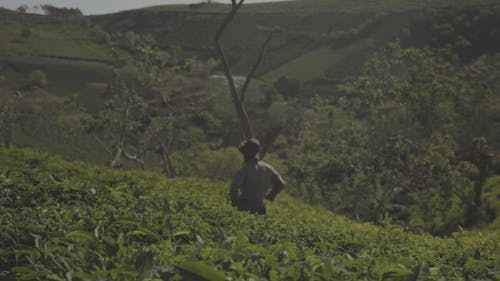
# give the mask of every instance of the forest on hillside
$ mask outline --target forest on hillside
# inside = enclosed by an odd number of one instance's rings
[[[259,46],[269,31],[274,34],[261,67],[248,89],[246,107],[256,135],[263,144],[262,157],[281,171],[287,182],[286,192],[306,202],[320,205],[352,219],[383,224],[398,224],[411,231],[448,235],[460,229],[499,228],[500,154],[500,5],[493,3],[467,4],[447,7],[378,8],[376,13],[368,14],[360,1],[359,8],[348,7],[343,15],[328,14],[320,20],[331,20],[328,31],[319,21],[313,21],[317,10],[299,17],[291,10],[271,19],[252,5],[249,10],[268,21],[262,25],[250,21],[253,15],[249,12],[236,15],[234,24],[223,39],[230,64],[236,66],[236,74],[245,75],[256,55],[248,46]],[[212,45],[213,29],[227,11],[217,4],[204,4],[181,12],[171,11],[141,10],[100,17],[85,17],[72,10],[55,8],[43,15],[1,10],[0,133],[2,147],[32,147],[68,158],[120,169],[144,169],[162,173],[168,177],[197,177],[228,181],[242,162],[235,146],[242,140],[241,128]],[[256,36],[255,42],[247,42],[237,30],[238,26]],[[154,25],[162,19],[177,25]],[[235,83],[241,87],[245,79],[238,76]],[[192,35],[204,33],[197,42]]]

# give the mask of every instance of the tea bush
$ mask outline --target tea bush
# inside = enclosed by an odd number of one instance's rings
[[[158,174],[135,171],[119,171],[77,163],[70,163],[43,153],[17,149],[0,149],[0,279],[5,280],[500,280],[500,242],[498,232],[459,232],[446,239],[408,233],[403,228],[388,225],[384,226],[353,222],[319,207],[307,205],[283,194],[270,206],[268,216],[258,216],[240,212],[231,207],[227,198],[227,183],[194,178],[167,179]]]

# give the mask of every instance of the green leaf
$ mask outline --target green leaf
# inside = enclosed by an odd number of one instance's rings
[[[46,276],[47,279],[55,281],[63,281],[65,280],[60,277],[54,274],[50,274]],[[75,277],[74,273],[73,276],[74,277]],[[85,279],[83,280],[87,280],[89,279]]]
[[[317,263],[319,264],[315,264],[312,268],[312,272],[316,272],[316,271],[321,268],[326,264],[322,263]]]
[[[31,267],[23,266],[25,267],[20,266],[18,267],[12,267],[11,271],[18,274],[18,279],[16,280],[32,280],[47,275],[47,272],[40,271],[36,271]]]
[[[77,278],[83,280],[92,280],[94,279],[92,275],[88,273],[84,272],[72,272],[71,275],[72,278]]]
[[[188,230],[184,231],[181,231],[177,232],[172,236],[176,237],[180,236],[189,235],[191,232]]]
[[[131,220],[123,219],[119,219],[112,223],[115,224],[119,224],[126,225],[137,226],[141,225],[139,223]]]
[[[397,266],[399,267],[393,267],[384,271],[381,277],[381,280],[405,280],[409,278],[414,276],[414,273],[410,270],[402,266]]]
[[[127,235],[136,236],[147,236],[154,239],[158,241],[162,240],[161,239],[160,235],[146,228],[142,227],[138,227],[138,229],[127,233]]]
[[[79,230],[75,230],[75,231],[70,232],[65,235],[66,238],[71,239],[77,242],[90,241],[95,241],[95,239],[93,235],[87,232]]]
[[[181,269],[198,277],[202,278],[202,280],[217,281],[226,281],[226,277],[223,272],[218,271],[212,266],[199,262],[181,262],[175,265],[175,266]]]
[[[147,228],[143,227],[138,227],[137,231],[142,231],[146,235],[159,241],[161,240],[161,236],[155,232]]]
[[[33,271],[32,267],[24,266],[15,266],[17,267],[12,267],[11,270],[13,273],[28,273]]]
[[[22,276],[18,278],[20,279],[17,280],[32,280],[36,279],[40,277],[46,276],[47,274],[46,272],[34,271],[30,273]]]

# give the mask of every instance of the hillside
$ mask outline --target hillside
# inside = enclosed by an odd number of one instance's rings
[[[274,34],[264,61],[258,71],[261,75],[281,66],[285,68],[288,62],[321,48],[328,48],[336,41],[347,35],[352,37],[357,35],[345,33],[364,31],[367,39],[385,42],[398,36],[402,27],[410,22],[411,18],[405,9],[372,9],[368,7],[361,9],[352,8],[365,6],[356,4],[342,4],[334,1],[330,2],[318,1],[329,8],[322,9],[307,1],[286,2],[244,5],[241,11],[227,31],[223,39],[231,64],[237,73],[245,73],[253,63],[263,41],[273,32]],[[153,35],[162,47],[179,46],[190,56],[205,58],[214,57],[213,44],[213,37],[227,10],[227,5],[208,4],[199,6],[169,6],[129,11],[111,15],[91,17],[92,21],[110,32],[133,30],[140,33],[148,33]],[[396,26],[395,30],[387,31],[383,39],[371,37],[371,31],[384,21]],[[368,50],[358,48],[350,54],[341,54],[354,57]],[[316,77],[322,74],[321,69],[310,74]],[[354,43],[354,38],[350,38],[347,46]],[[317,60],[308,62],[313,65]],[[328,66],[332,66],[335,62],[331,62]]]
[[[449,1],[419,1],[403,0],[381,1],[363,1],[302,0],[267,3],[245,4],[223,38],[229,61],[236,73],[245,74],[253,63],[263,41],[273,31],[273,38],[269,46],[264,60],[258,71],[262,80],[271,83],[283,76],[294,79],[311,86],[310,92],[330,87],[358,73],[364,62],[374,51],[399,38],[406,46],[423,46],[432,44],[433,34],[429,32],[423,33],[422,29],[429,29],[445,17],[457,17],[466,11],[475,16],[461,18],[464,22],[472,21],[472,30],[465,32],[456,29],[456,37],[463,36],[468,39],[467,34],[474,34],[477,28],[484,30],[483,39],[494,29],[494,24],[489,18],[478,28],[472,17],[484,14],[480,9],[493,10],[498,9],[498,3],[494,1],[454,1],[452,6]],[[157,6],[140,10],[128,11],[111,15],[91,17],[91,20],[109,32],[133,30],[140,33],[148,33],[154,36],[162,47],[177,46],[182,48],[188,56],[196,56],[204,59],[215,56],[213,49],[213,36],[228,9],[228,5],[200,3],[202,4]],[[441,46],[454,43],[455,37],[450,37],[451,41],[441,42]],[[499,50],[500,46],[496,43],[491,47],[478,47]],[[317,86],[322,83],[327,85]]]
[[[397,38],[406,46],[443,46],[454,45],[457,38],[464,38],[473,45],[464,51],[468,60],[500,50],[500,44],[495,36],[499,19],[494,15],[499,6],[496,1],[484,0],[454,2],[452,9],[447,1],[415,1],[407,0],[377,1],[346,1],[302,0],[267,3],[245,4],[224,36],[224,42],[231,65],[237,74],[245,74],[254,61],[261,44],[270,33],[274,34],[264,60],[258,70],[259,79],[268,84],[273,83],[282,77],[299,80],[307,92],[318,92],[330,95],[335,85],[359,73],[364,63],[374,52]],[[48,77],[48,90],[65,95],[81,90],[90,97],[103,92],[102,84],[110,79],[113,67],[117,62],[113,54],[118,51],[121,56],[128,60],[130,55],[116,42],[110,39],[110,35],[131,31],[141,34],[151,34],[165,51],[179,47],[183,58],[196,57],[203,60],[215,57],[213,46],[213,35],[228,9],[228,5],[213,4],[159,6],[107,15],[87,17],[65,18],[16,13],[2,9],[0,33],[0,65],[11,87],[23,83],[33,70],[42,70]],[[451,22],[452,31],[441,31],[432,29]],[[488,16],[484,11],[492,12],[494,16]]]
[[[0,204],[2,234],[0,238],[0,276],[2,280],[226,280],[380,280],[499,280],[499,232],[485,232],[479,233],[457,232],[448,239],[407,233],[402,228],[353,222],[322,209],[304,204],[284,194],[270,207],[268,216],[255,216],[236,211],[227,203],[227,183],[210,181],[193,178],[171,180],[157,174],[133,171],[118,171],[63,161],[47,154],[17,149],[0,149]]]
[[[237,75],[246,73],[254,61],[261,44],[270,33],[274,34],[264,60],[258,70],[259,79],[266,84],[272,84],[282,77],[299,80],[305,93],[316,92],[326,95],[336,95],[332,89],[339,83],[356,75],[360,72],[365,61],[375,52],[397,38],[403,45],[421,47],[430,45],[436,47],[454,45],[459,38],[466,39],[472,46],[460,50],[469,61],[485,53],[494,53],[500,49],[500,43],[495,38],[499,21],[494,12],[500,9],[497,1],[483,0],[454,2],[452,8],[447,1],[412,1],[408,0],[376,1],[344,1],[302,0],[267,3],[245,4],[224,36],[224,42],[231,65]],[[2,11],[0,34],[0,66],[6,74],[11,88],[24,82],[33,70],[42,70],[48,77],[48,90],[63,95],[77,92],[92,97],[103,93],[103,84],[110,79],[113,67],[118,62],[113,55],[115,51],[128,60],[130,55],[116,41],[110,40],[110,35],[131,31],[141,34],[152,34],[161,48],[168,51],[179,47],[183,58],[196,57],[203,60],[215,57],[213,46],[213,35],[228,9],[228,5],[214,4],[159,6],[107,15],[87,17],[66,18],[14,13],[8,10]],[[442,34],[436,28],[442,25],[445,29]],[[491,11],[494,16],[489,16],[484,11]],[[452,27],[444,26],[450,22]]]
[[[416,233],[425,232],[446,237],[462,229],[493,229],[499,225],[500,157],[500,9],[499,1],[366,1],[306,0],[244,6],[224,36],[224,43],[238,86],[242,86],[245,73],[262,41],[272,31],[274,36],[260,70],[249,87],[245,104],[255,135],[263,144],[261,155],[275,166],[289,183],[288,195],[353,219],[384,225],[394,224]],[[236,171],[241,160],[236,145],[242,140],[241,127],[218,62],[214,57],[212,37],[229,6],[220,3],[153,7],[109,15],[85,17],[62,8],[57,14],[37,15],[0,10],[0,147],[30,147],[58,155],[67,160],[77,160],[118,169],[141,169],[159,172],[170,178],[196,177],[227,181]]]

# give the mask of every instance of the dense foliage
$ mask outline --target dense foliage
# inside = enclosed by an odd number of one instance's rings
[[[120,171],[66,162],[48,155],[19,149],[0,149],[0,159],[3,164],[0,168],[0,278],[6,280],[355,280],[500,280],[498,232],[469,233],[459,232],[446,239],[408,233],[401,228],[391,226],[379,227],[364,223],[356,223],[335,215],[322,208],[308,206],[284,194],[280,195],[276,203],[271,204],[268,216],[256,216],[237,211],[231,207],[227,199],[227,188],[225,183],[194,179],[167,179],[158,174],[132,171]]]
[[[454,63],[452,53],[442,50],[402,48],[397,44],[391,44],[367,62],[364,73],[339,87],[342,96],[333,106],[330,99],[321,98],[310,106],[316,118],[303,121],[303,129],[298,136],[299,140],[290,152],[289,171],[293,179],[298,179],[296,192],[314,202],[323,201],[327,206],[351,216],[374,221],[392,220],[416,230],[424,230],[439,234],[445,234],[455,231],[458,226],[471,226],[485,219],[482,207],[482,186],[486,178],[498,172],[495,166],[494,152],[498,150],[500,132],[495,121],[499,103],[497,95],[500,88],[497,78],[500,74],[498,57],[482,57],[469,65],[461,66]]]
[[[224,47],[234,73],[245,73],[255,58],[250,50],[259,49],[262,39],[270,33],[274,35],[256,78],[248,90],[246,106],[256,134],[264,145],[262,155],[285,176],[291,195],[355,219],[383,224],[394,223],[416,232],[449,235],[462,227],[469,229],[497,225],[500,184],[495,179],[500,173],[498,158],[500,149],[499,46],[496,40],[499,6],[488,1],[475,1],[444,11],[441,1],[433,3],[394,0],[395,5],[375,2],[365,6],[359,1],[319,1],[263,4],[243,9],[228,32]],[[2,12],[0,32],[0,92],[0,145],[34,147],[73,159],[119,168],[140,168],[164,173],[168,177],[192,176],[223,180],[229,180],[240,164],[240,156],[234,146],[241,141],[241,132],[225,82],[217,72],[220,67],[213,59],[213,27],[220,23],[225,5],[206,4],[181,12],[149,9],[96,17],[71,17]],[[264,7],[290,7],[270,16]],[[235,82],[241,84],[246,78],[235,76]]]

